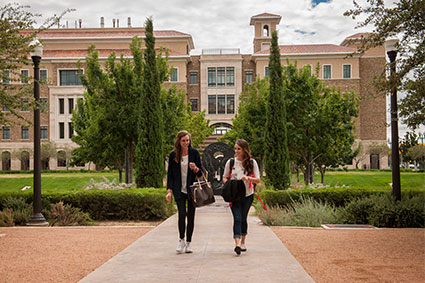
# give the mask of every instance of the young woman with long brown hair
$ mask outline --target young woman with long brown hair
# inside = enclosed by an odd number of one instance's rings
[[[253,201],[254,191],[254,184],[258,184],[260,181],[260,176],[258,164],[255,160],[251,158],[251,154],[248,142],[242,138],[236,141],[234,148],[235,150],[235,155],[233,168],[230,168],[231,158],[227,161],[223,175],[223,181],[227,182],[230,173],[230,179],[235,180],[240,180],[244,181],[246,191],[245,198],[240,202],[232,203],[231,208],[234,222],[233,223],[233,236],[235,243],[235,247],[234,251],[239,255],[241,252],[246,252],[246,239],[248,226],[247,221],[249,210]]]
[[[167,184],[167,191],[166,199],[169,203],[171,199],[172,192],[178,208],[178,217],[179,239],[176,251],[181,254],[184,250],[187,253],[192,253],[192,249],[190,245],[194,228],[195,208],[187,188],[195,182],[195,176],[202,176],[202,166],[199,152],[195,149],[191,147],[191,136],[187,131],[183,130],[177,134],[174,145],[174,150],[170,153],[168,161]],[[185,231],[186,233],[186,243],[185,240]],[[187,227],[186,224],[186,217],[187,219]]]

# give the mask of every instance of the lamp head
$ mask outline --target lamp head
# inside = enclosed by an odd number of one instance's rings
[[[31,57],[37,56],[41,58],[43,54],[43,47],[39,40],[36,37],[30,44],[29,46],[32,47],[32,51],[30,53]]]

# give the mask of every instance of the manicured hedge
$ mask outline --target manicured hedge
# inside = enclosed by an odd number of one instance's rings
[[[95,220],[117,219],[122,220],[150,220],[165,219],[174,213],[175,209],[172,203],[167,203],[165,199],[166,189],[127,189],[123,190],[98,190],[82,191],[70,193],[42,193],[42,203],[43,209],[49,209],[50,205],[62,201],[66,204],[70,204],[74,207],[80,208],[83,211],[89,213],[91,218]],[[26,198],[27,203],[32,203],[33,195],[30,191],[23,193],[0,193],[0,210],[3,209],[2,205],[3,199],[9,196],[20,196]]]
[[[313,189],[291,190],[265,190],[260,193],[260,196],[265,203],[270,207],[276,206],[283,207],[290,205],[293,201],[297,202],[301,196],[312,198],[312,199],[334,205],[338,207],[342,207],[356,199],[372,196],[380,196],[392,191],[388,190],[384,190],[352,188],[327,188],[323,189]],[[425,191],[414,191],[410,190],[408,191],[402,191],[402,197],[407,196],[405,197],[420,196],[425,197]]]

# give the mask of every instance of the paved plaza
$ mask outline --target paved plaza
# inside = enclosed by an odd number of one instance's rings
[[[177,254],[175,250],[178,238],[177,225],[177,215],[174,215],[145,235],[80,281],[81,283],[96,282],[314,282],[313,280],[274,233],[268,227],[261,224],[256,216],[250,216],[247,243],[247,251],[238,256],[233,252],[234,244],[232,237],[232,217],[230,209],[221,197],[216,197],[216,203],[209,206],[196,209],[195,228],[192,245],[194,252],[190,254]]]

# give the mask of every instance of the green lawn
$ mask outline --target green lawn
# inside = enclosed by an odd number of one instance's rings
[[[101,181],[103,176],[111,180],[115,178],[118,182],[118,173],[102,172],[97,172],[93,173],[43,173],[41,182],[42,192],[51,192],[56,191],[69,192],[81,190],[90,183],[90,179],[92,178],[96,181]],[[33,179],[31,174],[0,174],[0,192],[18,192],[22,188],[29,185],[32,191]]]
[[[392,173],[385,171],[367,171],[363,172],[359,171],[344,172],[338,171],[328,172],[325,175],[325,184],[332,186],[339,185],[346,185],[354,187],[360,188],[391,189],[389,183],[392,183]],[[425,190],[425,173],[405,172],[401,172],[401,186],[402,190],[405,189]],[[315,176],[315,181],[320,183],[320,174]]]
[[[91,178],[97,181],[101,181],[103,176],[110,180],[114,179],[118,180],[118,172],[85,172],[81,173],[42,173],[42,192],[48,192],[59,191],[66,192],[82,190],[89,183]],[[391,172],[373,171],[351,171],[347,172],[341,171],[332,171],[325,174],[325,184],[330,186],[343,185],[359,188],[390,189],[389,183],[391,183]],[[32,174],[0,174],[0,192],[16,192],[28,185],[32,187],[33,183]],[[425,190],[425,173],[401,172],[401,184],[402,190]],[[315,181],[320,183],[320,174],[315,174]]]

